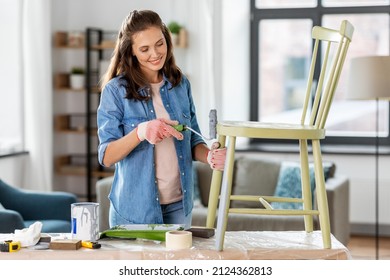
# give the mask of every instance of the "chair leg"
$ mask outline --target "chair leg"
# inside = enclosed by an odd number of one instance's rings
[[[210,228],[214,228],[216,214],[219,198],[220,191],[221,189],[222,175],[223,171],[214,170],[212,174],[212,177],[210,191],[208,205],[208,210],[207,214],[206,227]],[[219,136],[218,141],[219,142],[221,146],[220,145],[221,148],[225,146],[225,141],[226,137],[224,136]]]
[[[222,172],[217,170],[213,170],[210,191],[208,205],[207,214],[206,227],[210,228],[214,228],[216,214],[219,197],[220,190],[221,188],[222,176]]]
[[[233,171],[235,155],[235,143],[236,137],[229,137],[229,141],[225,163],[221,189],[220,203],[219,204],[217,225],[216,236],[216,250],[222,251],[224,246],[224,239],[227,225],[229,208],[230,206],[230,198],[232,186]]]
[[[329,211],[327,198],[325,186],[325,182],[323,169],[321,152],[320,145],[320,140],[313,140],[312,142],[313,150],[313,154],[315,170],[315,175],[316,189],[317,199],[319,214],[319,218],[320,226],[322,234],[323,241],[323,245],[325,249],[330,249],[331,247],[330,224]]]
[[[303,210],[312,210],[312,199],[310,179],[309,165],[308,150],[307,140],[300,140],[300,151],[301,173],[302,195],[304,200],[303,205]],[[304,218],[305,232],[312,232],[314,227],[313,224],[313,215],[305,215]]]

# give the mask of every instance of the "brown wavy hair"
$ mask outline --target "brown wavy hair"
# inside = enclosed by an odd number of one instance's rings
[[[161,74],[164,74],[171,83],[173,87],[177,86],[180,82],[182,78],[182,73],[179,67],[176,65],[173,53],[173,46],[169,30],[156,12],[149,10],[134,10],[127,16],[123,22],[117,37],[115,48],[112,55],[109,67],[102,79],[100,86],[101,90],[103,90],[104,86],[113,78],[119,75],[123,75],[122,77],[126,82],[126,99],[146,100],[151,97],[140,95],[138,92],[139,88],[144,87],[148,87],[149,83],[142,72],[137,58],[133,54],[132,48],[133,42],[133,36],[138,32],[143,31],[152,26],[160,28],[165,38],[167,46],[167,53],[166,60],[162,69],[160,70]]]

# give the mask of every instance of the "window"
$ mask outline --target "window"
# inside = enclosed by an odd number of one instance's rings
[[[348,77],[350,59],[354,57],[373,55],[389,55],[390,13],[390,0],[357,1],[347,0],[301,0],[297,1],[279,0],[251,0],[251,11],[252,15],[251,28],[251,63],[251,120],[258,121],[273,121],[282,122],[299,121],[306,82],[307,73],[311,57],[312,39],[309,35],[314,24],[337,29],[343,19],[349,20],[355,27],[354,37],[350,46],[339,83],[332,108],[326,125],[327,137],[324,142],[330,144],[345,144],[368,145],[375,143],[376,131],[376,101],[352,101],[346,99],[346,85]],[[390,145],[389,103],[385,101],[379,101],[380,112],[379,127],[380,144]],[[254,142],[262,142],[262,139],[253,139]]]
[[[0,72],[0,83],[1,87],[0,94],[0,154],[23,150],[23,103],[22,94],[23,90],[22,77],[22,59],[21,22],[22,6],[21,1],[9,0],[0,0],[0,31],[2,38],[2,42],[0,45],[0,59],[1,63]]]

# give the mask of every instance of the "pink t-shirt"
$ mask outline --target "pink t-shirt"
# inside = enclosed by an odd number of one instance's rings
[[[155,153],[156,175],[160,198],[160,204],[167,204],[176,202],[182,199],[181,185],[180,178],[177,155],[174,143],[174,138],[170,137],[165,139],[159,143],[155,145]],[[151,84],[152,96],[153,104],[157,118],[171,119],[163,104],[160,93],[160,88],[164,81],[155,84]]]

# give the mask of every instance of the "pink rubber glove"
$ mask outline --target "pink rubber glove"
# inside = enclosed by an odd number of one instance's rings
[[[179,122],[160,118],[162,119],[156,119],[151,121],[140,123],[137,128],[137,135],[140,141],[146,140],[152,144],[156,144],[160,142],[164,139],[172,136],[179,140],[183,140],[183,135],[172,127],[172,125],[177,125]]]
[[[207,161],[212,169],[215,170],[223,171],[224,169],[225,162],[226,156],[226,147],[222,148],[219,148],[220,144],[221,143],[215,142],[212,145],[211,150],[208,152],[207,157]]]

